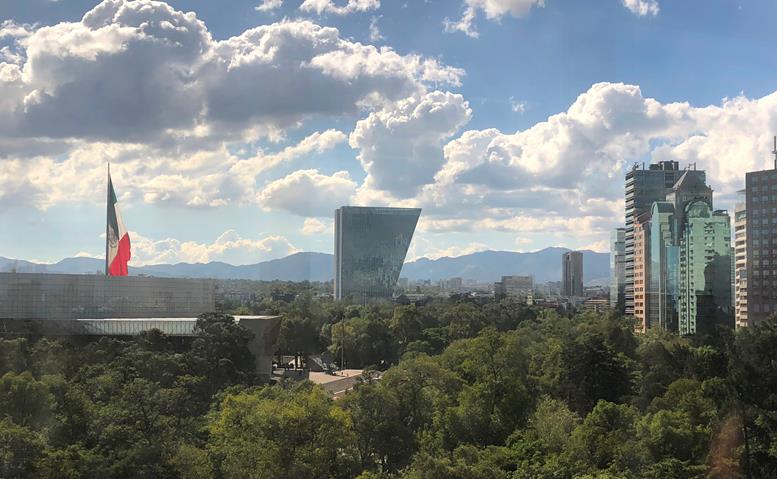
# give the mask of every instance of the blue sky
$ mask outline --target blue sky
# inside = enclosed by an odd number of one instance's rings
[[[482,249],[531,250],[557,245],[606,251],[608,231],[622,222],[622,176],[633,162],[673,159],[707,169],[718,207],[727,208],[746,171],[770,165],[770,136],[777,131],[776,60],[770,20],[777,15],[777,4],[771,1],[539,0],[449,0],[445,1],[307,0],[260,1],[66,1],[33,0],[0,4],[0,102],[0,256],[51,261],[78,254],[99,255],[103,249],[105,163],[110,159],[125,221],[133,237],[133,263],[221,260],[243,265],[303,250],[332,250],[331,211],[341,203],[423,207],[423,212],[410,257],[455,255]]]

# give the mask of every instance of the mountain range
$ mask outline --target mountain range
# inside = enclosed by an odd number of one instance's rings
[[[444,257],[436,259],[423,258],[405,263],[401,276],[413,280],[437,280],[458,277],[484,282],[498,281],[502,275],[534,275],[535,282],[559,281],[561,277],[561,254],[570,250],[564,248],[550,247],[534,252],[523,253],[507,251],[484,251],[456,257]],[[161,264],[129,268],[130,275],[147,275],[159,277],[176,277],[232,279],[304,281],[327,281],[333,278],[333,256],[327,253],[301,252],[282,258],[249,265],[232,265],[224,262]],[[67,258],[51,265],[0,257],[0,271],[64,273],[69,274],[85,274],[102,273],[104,265],[103,260],[85,257]],[[584,276],[586,284],[607,284],[609,273],[609,254],[585,250],[583,254],[584,264]]]

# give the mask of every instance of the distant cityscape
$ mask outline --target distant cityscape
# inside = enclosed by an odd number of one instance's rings
[[[609,310],[634,318],[635,331],[642,333],[655,329],[690,335],[719,326],[744,327],[761,322],[777,310],[777,173],[777,158],[775,169],[747,173],[734,210],[734,228],[728,211],[715,208],[713,190],[707,183],[707,175],[694,164],[681,168],[677,161],[663,161],[648,165],[636,165],[625,174],[625,225],[612,231],[610,238],[609,281],[586,285],[583,251],[560,250],[555,260],[560,264],[558,280],[535,281],[535,271],[503,275],[495,281],[457,276],[429,279],[409,278],[401,273],[422,209],[406,208],[342,206],[335,211],[333,275],[318,281],[330,284],[317,294],[361,304],[374,300],[389,300],[412,303],[434,298],[460,295],[476,298],[510,299],[528,305],[536,305],[563,310]],[[218,294],[241,303],[251,300],[238,290],[221,290]],[[547,268],[548,257],[535,268]]]

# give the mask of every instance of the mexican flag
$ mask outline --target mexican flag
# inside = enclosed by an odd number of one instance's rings
[[[108,179],[107,216],[106,241],[106,275],[111,276],[128,276],[128,268],[127,264],[131,257],[130,244],[130,237],[124,224],[117,204],[117,200],[109,172]]]

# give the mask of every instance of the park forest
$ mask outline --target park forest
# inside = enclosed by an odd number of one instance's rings
[[[183,341],[154,331],[131,339],[94,339],[3,336],[0,340],[0,478],[249,478],[296,479],[345,478],[373,479],[684,478],[777,478],[777,321],[738,331],[718,327],[687,338],[656,331],[636,336],[629,320],[614,314],[563,313],[520,305],[510,300],[480,301],[459,297],[413,305],[382,303],[356,305],[320,298],[286,283],[263,294],[249,306],[200,316],[197,337]],[[252,335],[225,313],[283,314],[279,353],[311,355],[326,351],[339,360],[342,351],[347,367],[383,371],[382,380],[366,380],[340,399],[333,400],[323,389],[308,382],[258,383],[251,354],[246,347]]]

